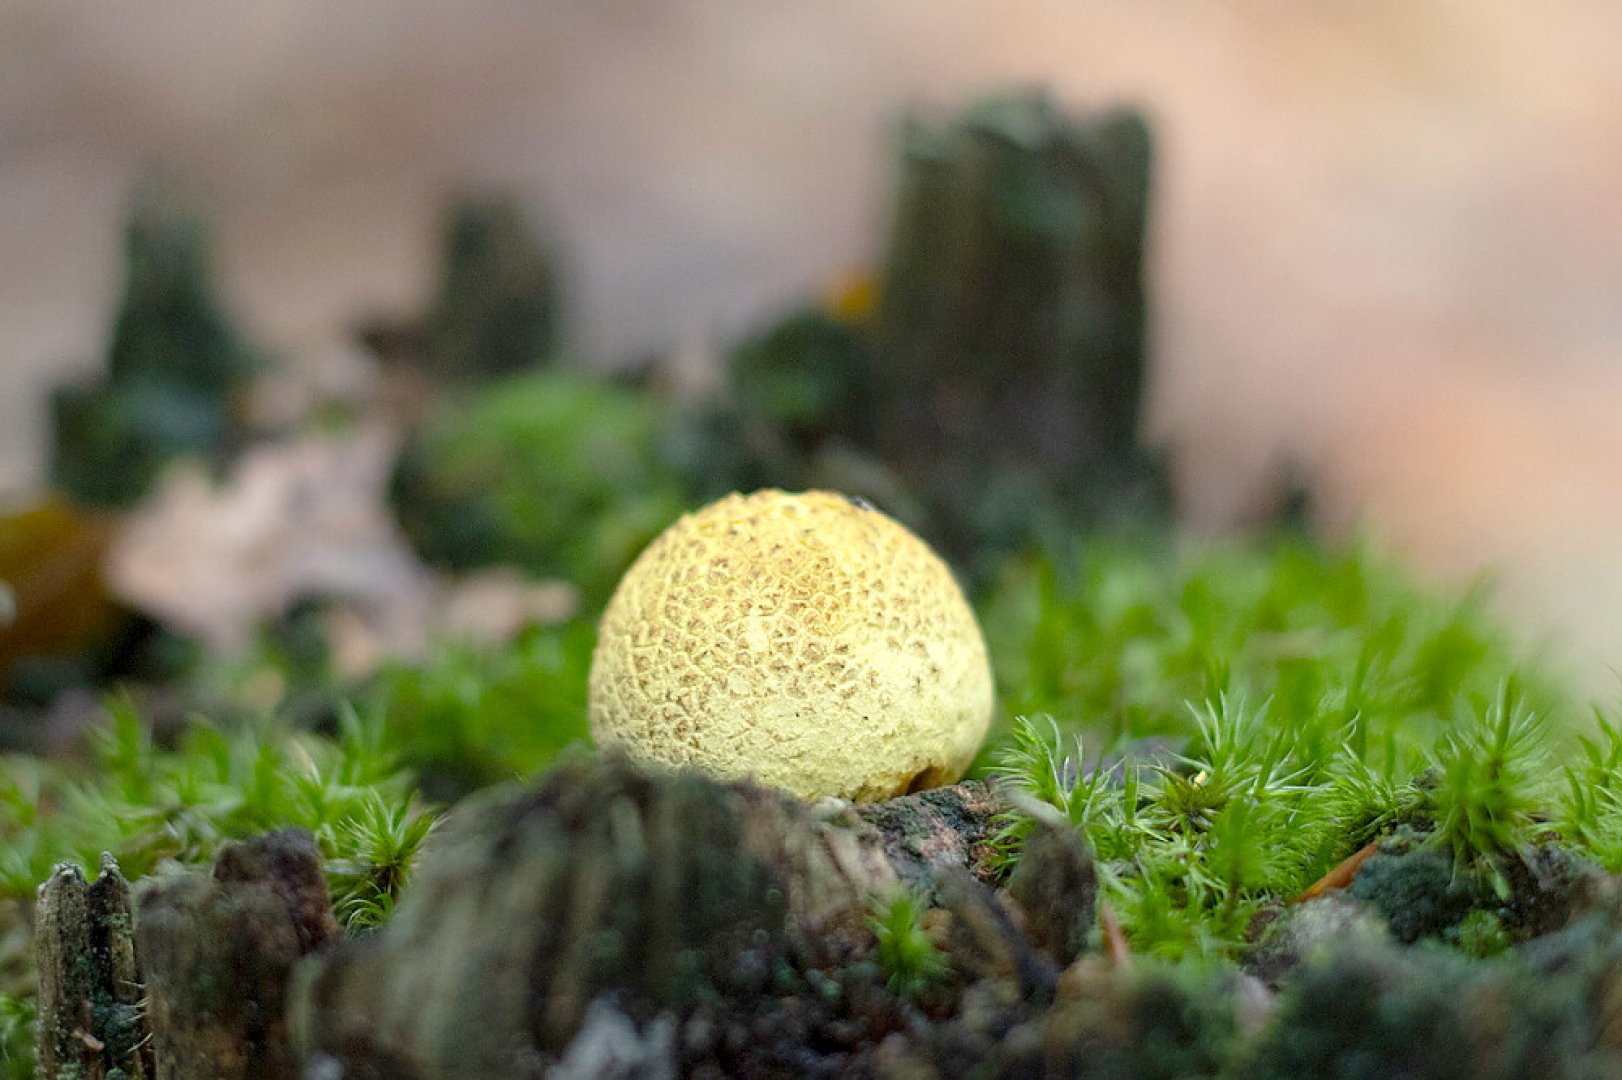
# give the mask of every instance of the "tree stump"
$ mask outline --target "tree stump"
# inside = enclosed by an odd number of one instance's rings
[[[149,1019],[158,1080],[296,1080],[299,1070],[288,1043],[284,1004],[288,977],[295,962],[338,935],[313,837],[302,830],[283,830],[247,843],[228,845],[218,856],[213,874],[185,873],[162,875],[143,885],[137,907],[136,940],[147,981]]]
[[[39,977],[38,998],[38,1075],[44,1080],[100,1080],[104,1078],[151,1078],[155,1074],[139,1008],[141,988],[131,927],[130,889],[111,854],[102,854],[98,878],[89,884],[76,864],[60,863],[39,891],[35,919],[35,940]]]

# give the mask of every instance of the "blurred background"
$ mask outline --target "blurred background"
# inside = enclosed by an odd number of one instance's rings
[[[443,293],[447,219],[460,192],[501,192],[537,222],[555,291],[561,349],[576,364],[641,373],[700,397],[725,351],[800,306],[861,313],[895,238],[904,115],[944,122],[986,94],[1019,87],[1045,91],[1060,110],[1136,107],[1154,145],[1144,254],[1143,441],[1168,465],[1177,516],[1190,530],[1216,532],[1270,519],[1289,490],[1305,491],[1308,519],[1334,537],[1367,532],[1431,579],[1460,584],[1492,571],[1495,603],[1527,639],[1546,640],[1602,694],[1614,696],[1622,638],[1622,365],[1622,64],[1622,7],[1600,0],[1528,5],[1502,0],[1395,0],[1365,3],[972,3],[538,4],[269,0],[246,10],[174,0],[140,7],[0,2],[0,482],[9,507],[30,507],[48,476],[52,390],[104,370],[126,279],[130,212],[161,177],[207,227],[218,302],[277,375],[253,404],[262,426],[309,414],[314,402],[412,394],[396,380],[379,391],[378,358],[411,347],[413,321]],[[189,630],[231,639],[206,608],[230,605],[176,567],[131,555],[123,595],[190,594]],[[373,450],[268,467],[259,489],[289,490],[288,470],[377,485],[396,435],[384,430]],[[183,524],[210,496],[196,487],[175,493],[149,547],[236,542]],[[338,496],[333,529],[365,533]],[[528,592],[522,605],[564,602]]]

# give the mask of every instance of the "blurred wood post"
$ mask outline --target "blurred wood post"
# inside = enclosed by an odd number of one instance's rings
[[[112,855],[102,854],[98,879],[89,884],[76,864],[60,863],[39,891],[35,918],[35,943],[39,975],[37,1059],[40,1080],[98,1080],[105,1077],[153,1078],[154,1074],[140,1009],[141,987],[133,940],[129,887]]]
[[[193,872],[162,875],[143,885],[137,907],[136,941],[147,983],[147,1013],[159,1080],[295,1080],[300,1073],[289,1044],[284,1006],[288,977],[295,962],[337,935],[317,846],[309,832],[289,829],[223,848],[211,875]]]

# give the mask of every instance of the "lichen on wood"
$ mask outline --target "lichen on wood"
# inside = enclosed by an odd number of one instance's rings
[[[344,1076],[393,1074],[430,1080],[467,1075],[536,1076],[567,1058],[594,1002],[606,1001],[638,1027],[664,1016],[699,1018],[682,1026],[681,1052],[736,1063],[757,1050],[741,1032],[792,1028],[842,993],[833,973],[871,953],[870,911],[879,898],[894,895],[929,857],[886,841],[884,833],[838,799],[810,805],[750,783],[722,784],[688,772],[637,769],[621,759],[585,759],[557,768],[537,789],[500,793],[458,810],[388,929],[301,966],[291,1009],[295,1040],[312,1063],[331,1062]],[[915,796],[912,809],[891,816],[926,826],[935,810]],[[980,805],[986,794],[979,790],[964,803]]]
[[[218,856],[212,876],[197,872],[164,873],[142,884],[137,907],[136,941],[146,978],[157,1076],[163,1080],[292,1080],[300,1074],[288,1044],[284,1004],[287,978],[295,962],[336,936],[337,927],[328,902],[320,857],[311,835],[301,830],[282,830],[247,843],[227,845]]]
[[[60,863],[39,890],[35,913],[35,942],[39,977],[37,1009],[39,1019],[37,1071],[42,1080],[153,1077],[152,1060],[144,1045],[144,1030],[139,1008],[141,988],[132,933],[129,886],[111,855],[103,854],[97,879],[88,883],[77,864]]]

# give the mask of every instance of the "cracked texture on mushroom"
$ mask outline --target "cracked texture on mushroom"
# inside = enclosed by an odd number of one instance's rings
[[[994,705],[991,672],[979,626],[948,568],[921,540],[886,515],[835,493],[766,491],[727,497],[675,523],[646,549],[623,578],[603,617],[590,679],[590,714],[595,739],[647,762],[695,767],[722,778],[750,777],[807,798],[832,795],[859,800],[880,799],[954,780],[968,766],[984,737]]]

